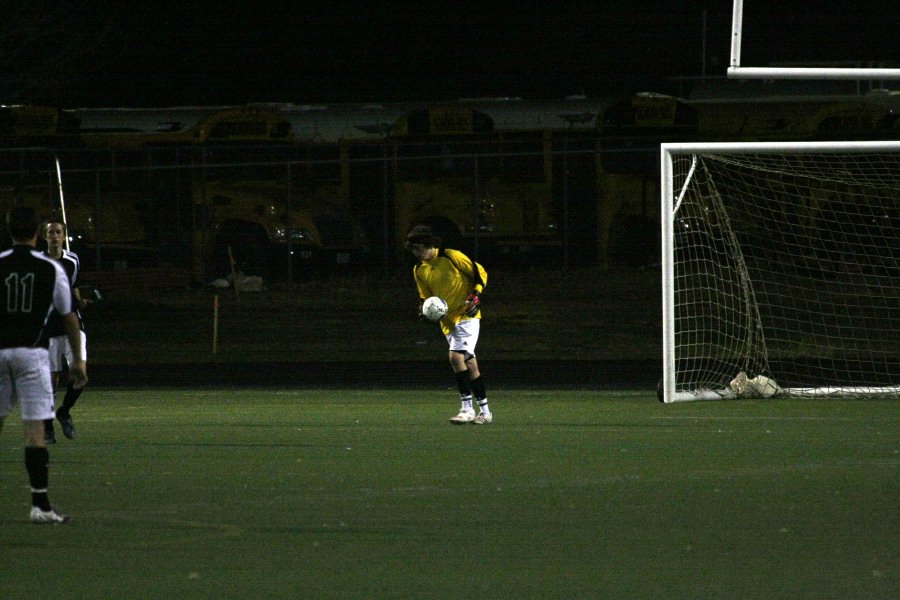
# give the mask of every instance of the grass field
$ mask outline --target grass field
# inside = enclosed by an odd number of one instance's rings
[[[2,439],[2,517],[0,598],[171,599],[392,598],[560,598],[895,599],[900,597],[900,406],[895,401],[742,401],[660,405],[652,392],[611,392],[497,390],[491,395],[496,417],[493,425],[453,427],[446,420],[458,408],[452,391],[296,390],[114,391],[91,388],[75,410],[78,438],[51,446],[51,498],[74,518],[65,526],[33,526],[29,521],[18,412],[7,422]]]

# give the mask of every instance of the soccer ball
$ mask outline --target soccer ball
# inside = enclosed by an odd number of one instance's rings
[[[441,297],[433,296],[425,300],[422,307],[422,314],[428,319],[432,321],[438,321],[446,315],[448,311],[448,305]]]

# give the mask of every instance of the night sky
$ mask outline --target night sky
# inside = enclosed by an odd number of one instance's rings
[[[730,49],[732,0],[700,1],[578,0],[542,2],[342,2],[177,2],[167,1],[143,4],[84,1],[74,10],[48,10],[57,3],[0,2],[0,7],[20,14],[0,25],[0,102],[43,102],[64,106],[154,106],[259,102],[335,102],[411,100],[495,96],[557,98],[572,94],[599,96],[649,90],[672,92],[672,78],[699,76],[705,64],[707,75],[724,75]],[[745,0],[743,64],[757,66],[780,60],[891,60],[900,67],[900,6],[895,2],[845,0],[789,2]],[[703,54],[703,10],[706,14],[706,50]],[[782,5],[803,5],[781,13],[774,9]]]

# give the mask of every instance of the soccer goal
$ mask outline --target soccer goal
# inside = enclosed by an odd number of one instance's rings
[[[883,142],[829,142],[665,144],[661,145],[663,315],[663,377],[660,389],[661,401],[670,402],[718,398],[900,395],[900,141]]]

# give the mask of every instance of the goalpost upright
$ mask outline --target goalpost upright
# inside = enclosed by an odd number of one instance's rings
[[[841,142],[753,142],[661,144],[662,289],[663,293],[663,376],[660,398],[666,402],[773,395],[900,395],[900,173],[900,141],[849,141]]]

